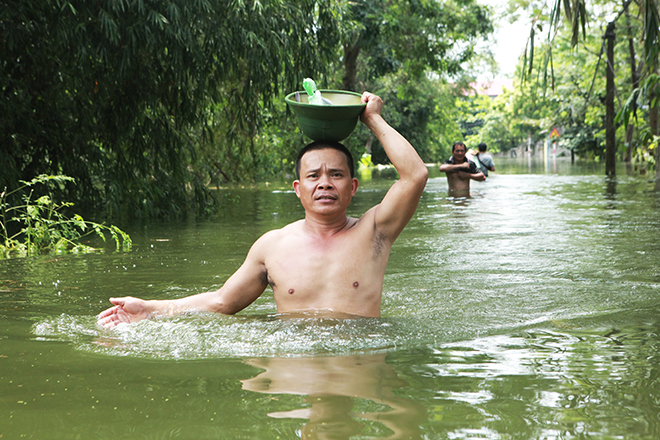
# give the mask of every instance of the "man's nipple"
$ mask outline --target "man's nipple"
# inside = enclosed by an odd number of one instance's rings
[[[288,290],[288,293],[291,295],[295,293],[295,290],[292,288]]]
[[[357,289],[359,287],[359,283],[360,282],[356,281],[353,283],[353,287]]]

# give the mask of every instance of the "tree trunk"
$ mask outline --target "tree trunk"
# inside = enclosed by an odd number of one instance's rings
[[[656,171],[655,176],[655,190],[660,193],[660,148],[656,147],[655,152],[655,167]]]
[[[654,85],[649,97],[649,127],[653,136],[658,136],[658,87]],[[657,191],[660,191],[660,148],[656,144],[655,151],[655,187]],[[656,68],[654,73],[657,75],[658,69]]]
[[[645,61],[648,67],[648,73],[652,75],[658,75],[658,52],[653,48],[657,48],[658,30],[657,24],[658,6],[658,0],[646,0],[642,2],[645,22],[644,30],[645,48]],[[660,148],[657,144],[659,132],[658,119],[659,105],[658,101],[659,93],[657,85],[654,85],[649,91],[648,95],[649,103],[649,130],[654,139],[653,141],[656,145],[654,153],[655,159],[655,182],[656,191],[660,191]],[[647,44],[649,41],[656,42],[651,45]]]
[[[345,72],[342,80],[343,90],[356,91],[357,75],[357,59],[361,49],[360,43],[358,42],[352,45],[344,44],[344,64]]]
[[[615,32],[615,22],[609,22],[607,28],[606,33],[604,38],[607,40],[607,55],[606,78],[606,99],[605,97],[606,110],[606,175],[612,177],[616,176],[616,159],[615,128],[614,119],[615,115],[614,100],[614,54]]]
[[[625,7],[624,12],[625,12],[628,37],[628,41],[630,60],[630,64],[632,83],[632,89],[634,90],[639,88],[639,76],[636,61],[635,49],[632,28],[630,22],[629,8]],[[631,162],[633,149],[634,124],[632,123],[628,125],[626,133],[626,152],[624,158],[623,157],[624,162]],[[624,7],[625,5],[625,0],[624,1]]]
[[[649,127],[651,134],[655,137],[657,137],[659,133],[658,116],[658,112],[659,108],[658,103],[658,89],[655,85],[649,92]],[[656,190],[660,191],[660,148],[656,146],[655,151],[655,170]],[[657,67],[653,69],[653,74],[658,74],[658,70]]]

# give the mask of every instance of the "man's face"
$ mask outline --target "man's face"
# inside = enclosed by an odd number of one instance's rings
[[[466,148],[465,146],[457,145],[454,149],[452,153],[454,160],[455,163],[463,163],[465,159],[466,153]]]
[[[310,151],[303,156],[300,163],[300,179],[293,182],[293,187],[305,210],[322,214],[336,214],[346,210],[358,187],[358,180],[350,177],[350,172],[345,155],[339,151],[329,148]]]

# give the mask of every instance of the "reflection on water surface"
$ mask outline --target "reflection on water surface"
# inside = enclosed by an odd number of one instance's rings
[[[302,212],[294,195],[284,186],[226,190],[224,213],[208,221],[127,228],[135,242],[134,252],[0,261],[0,387],[0,438],[62,438],[322,438],[537,439],[600,438],[655,439],[660,437],[659,347],[660,237],[660,200],[650,181],[621,172],[615,182],[606,180],[601,171],[560,161],[552,165],[498,160],[498,171],[485,183],[473,182],[471,198],[449,198],[444,176],[433,172],[417,213],[394,247],[386,275],[381,319],[361,319],[277,315],[270,291],[237,317],[197,314],[147,321],[109,331],[96,328],[94,315],[106,307],[110,296],[136,295],[146,298],[175,298],[219,287],[241,263],[251,243],[264,232],[300,218]],[[379,201],[395,176],[385,173],[363,180],[351,210],[356,216]]]
[[[397,396],[394,391],[407,384],[398,377],[394,369],[385,362],[386,353],[314,357],[270,358],[246,359],[246,364],[265,370],[254,377],[243,381],[243,389],[270,395],[284,394],[305,396],[303,408],[268,413],[272,418],[294,418],[309,419],[301,428],[303,439],[347,438],[361,434],[369,420],[370,429],[381,438],[416,438],[421,434],[420,425],[426,418],[424,406],[412,399]]]

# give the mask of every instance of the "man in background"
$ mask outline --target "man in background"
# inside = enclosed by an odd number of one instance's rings
[[[478,151],[476,158],[479,163],[481,170],[486,177],[488,177],[490,171],[495,171],[495,167],[493,159],[491,155],[486,152],[487,148],[486,144],[482,142],[478,146]]]
[[[470,180],[483,181],[486,179],[485,175],[477,168],[476,164],[466,157],[467,148],[463,142],[456,142],[452,147],[452,157],[439,166],[439,171],[446,173],[449,187],[449,194],[452,196],[465,197],[469,196],[470,184]]]

